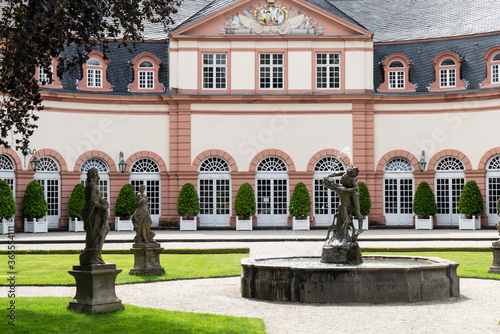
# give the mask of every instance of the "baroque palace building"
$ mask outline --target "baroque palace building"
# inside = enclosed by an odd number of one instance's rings
[[[89,167],[98,167],[102,191],[110,203],[110,225],[114,224],[113,210],[119,191],[125,183],[146,184],[154,225],[179,223],[175,203],[182,184],[193,182],[201,199],[200,227],[235,227],[234,198],[241,184],[248,182],[254,187],[257,202],[256,227],[289,227],[288,205],[294,185],[304,181],[312,198],[311,226],[329,226],[339,201],[336,196],[322,186],[321,179],[333,171],[342,171],[352,164],[360,168],[358,180],[367,183],[372,202],[369,223],[391,226],[413,226],[412,204],[414,191],[421,181],[427,181],[435,192],[439,210],[435,224],[448,227],[458,225],[457,202],[466,180],[476,180],[487,203],[481,225],[490,226],[498,222],[495,203],[500,195],[500,13],[497,0],[472,1],[448,0],[185,0],[175,18],[176,23],[167,34],[160,26],[146,25],[146,39],[134,52],[112,46],[107,60],[98,48],[89,54],[87,62],[59,77],[54,73],[49,84],[43,86],[44,106],[31,144],[40,163],[35,173],[29,164],[34,155],[24,157],[22,153],[0,147],[0,177],[11,183],[19,210],[26,186],[33,178],[43,185],[49,205],[49,229],[68,229],[68,200],[74,185],[84,181]],[[128,167],[125,173],[119,172],[120,151]],[[423,172],[418,168],[423,150],[427,164]],[[17,230],[24,226],[20,212],[14,220]],[[60,58],[75,52],[69,49]],[[53,60],[53,74],[58,66]]]

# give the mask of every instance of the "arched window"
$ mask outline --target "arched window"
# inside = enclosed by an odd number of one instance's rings
[[[412,209],[414,184],[413,167],[411,163],[406,159],[398,157],[388,161],[384,167],[384,213],[387,225],[396,225],[411,226],[413,223],[413,213]]]
[[[230,222],[231,210],[231,180],[229,163],[225,160],[217,156],[209,157],[202,161],[199,167],[198,187],[200,202],[200,226],[215,227],[228,227]]]
[[[42,156],[39,160],[34,178],[43,188],[48,207],[47,219],[49,228],[59,228],[60,208],[60,200],[61,196],[60,191],[60,166],[54,158],[47,156]]]
[[[12,160],[8,155],[4,154],[0,154],[0,178],[8,183],[15,194],[15,175],[14,170],[15,170],[14,166],[15,166]]]
[[[87,172],[90,168],[95,167],[98,171],[99,176],[100,180],[98,185],[102,196],[105,199],[109,202],[109,169],[108,165],[104,161],[96,157],[94,157],[87,160],[81,165],[80,172],[82,173],[80,179],[81,183],[85,185],[87,177]]]
[[[134,80],[129,86],[130,92],[163,92],[164,89],[162,84],[159,81],[159,71],[161,63],[158,58],[151,54],[147,53],[142,53],[135,58],[131,63],[133,67],[134,71]]]
[[[487,169],[486,176],[486,207],[488,218],[488,225],[493,226],[500,221],[497,215],[497,202],[500,197],[500,155],[493,156],[488,162],[486,169]]]
[[[35,74],[39,84],[40,85],[46,88],[62,88],[61,82],[57,75],[57,68],[58,60],[55,58],[53,58],[51,64],[48,68],[38,67]]]
[[[111,91],[111,84],[107,81],[107,77],[106,72],[109,61],[104,59],[104,55],[98,51],[92,51],[89,55],[89,59],[82,66],[83,72],[83,76],[82,80],[78,84],[78,90],[101,91]]]
[[[435,68],[435,81],[431,84],[430,91],[449,90],[460,90],[466,88],[464,81],[460,79],[460,66],[463,61],[458,55],[452,52],[447,51],[439,54],[433,61]]]
[[[436,172],[435,177],[435,188],[436,200],[438,211],[436,216],[438,225],[450,226],[451,225],[458,225],[458,218],[459,214],[457,208],[460,196],[465,183],[465,173],[464,175],[465,166],[461,160],[452,156],[447,156],[438,161],[435,168]]]
[[[332,156],[326,156],[315,162],[313,179],[314,189],[313,198],[314,206],[315,226],[328,226],[332,224],[334,214],[336,213],[340,202],[338,195],[330,189],[326,189],[323,185],[323,178],[328,176],[333,172],[345,171],[345,167],[342,161]]]
[[[159,220],[161,213],[161,184],[160,169],[157,163],[153,160],[149,158],[140,158],[133,163],[130,170],[131,171],[130,182],[134,189],[135,193],[139,192],[141,184],[146,187],[145,194],[147,196],[153,227],[159,226]]]
[[[399,54],[394,54],[387,57],[381,64],[384,69],[384,82],[380,85],[379,90],[381,92],[410,92],[415,90],[413,86],[409,81],[409,70],[411,63],[405,55]]]
[[[257,166],[256,181],[257,215],[258,226],[286,226],[288,216],[287,212],[288,202],[288,167],[284,160],[275,156],[269,156],[260,161]]]
[[[500,46],[496,46],[489,49],[483,57],[486,61],[487,70],[486,73],[486,78],[482,81],[481,88],[499,87],[497,86],[500,85]]]

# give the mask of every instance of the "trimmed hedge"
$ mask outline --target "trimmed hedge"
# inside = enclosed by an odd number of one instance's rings
[[[248,218],[256,213],[256,208],[255,195],[252,186],[248,183],[243,183],[240,187],[236,195],[235,200],[234,208],[235,212],[235,215],[244,217],[244,219],[248,219]]]
[[[363,217],[367,216],[369,213],[371,209],[371,200],[368,188],[364,182],[359,182],[358,184],[360,197],[359,202],[360,200],[360,212]]]
[[[72,218],[78,218],[82,216],[82,212],[85,205],[85,186],[80,183],[75,185],[73,189],[69,199],[68,204],[69,217]]]
[[[469,217],[473,215],[480,216],[484,211],[484,205],[482,196],[479,188],[475,180],[469,180],[465,185],[460,196],[457,209],[462,214],[464,214]]]
[[[135,206],[136,202],[136,197],[133,188],[131,184],[125,184],[121,189],[118,196],[117,200],[115,204],[114,212],[115,216],[127,218],[131,216],[134,212],[136,208]]]
[[[48,206],[45,197],[44,192],[42,187],[37,181],[33,180],[27,185],[23,199],[21,211],[24,217],[31,219],[34,218],[41,218],[45,216],[48,211]]]
[[[8,219],[12,218],[15,214],[17,210],[16,211],[16,206],[14,197],[13,192],[9,184],[5,180],[0,180],[0,220],[3,218]]]
[[[311,201],[309,193],[307,188],[303,182],[299,182],[294,188],[290,202],[289,209],[290,215],[297,218],[301,219],[309,216],[311,209]]]
[[[189,216],[196,216],[200,211],[200,207],[199,198],[196,190],[193,184],[189,183],[185,183],[182,187],[179,193],[177,204],[177,211],[180,216],[186,216],[189,220]]]
[[[413,211],[415,214],[424,216],[426,218],[431,215],[435,215],[437,212],[437,207],[434,194],[431,188],[427,182],[423,181],[418,185],[415,194],[413,204]]]

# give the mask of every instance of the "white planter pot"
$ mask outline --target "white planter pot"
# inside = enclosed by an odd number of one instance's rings
[[[77,220],[79,219],[75,217],[74,219],[69,218],[69,226],[68,230],[70,231],[79,232],[84,231],[84,225],[83,221]]]
[[[433,229],[433,216],[432,216],[428,218],[419,218],[416,214],[415,216],[415,229],[426,229],[430,230]]]
[[[10,229],[11,234],[12,233],[14,233],[14,219],[12,218],[8,220],[7,220],[4,218],[2,218],[0,222],[0,234],[8,234]]]
[[[134,226],[133,225],[132,220],[121,220],[120,217],[115,217],[115,230],[118,231],[132,231],[134,230]]]
[[[193,231],[197,230],[197,217],[193,217],[195,218],[192,220],[186,220],[181,217],[180,218],[180,230],[183,231]]]
[[[240,220],[237,215],[236,218],[236,230],[252,230],[253,226],[252,223],[252,219],[251,215],[249,218],[251,219],[247,220]]]
[[[481,227],[481,218],[479,217],[473,216],[472,219],[467,219],[462,214],[459,218],[459,229],[469,230],[473,230],[480,229]]]
[[[44,217],[39,219],[33,218],[33,221],[28,221],[27,217],[24,220],[24,233],[29,233],[48,232],[48,223],[46,217]]]
[[[308,215],[306,219],[297,219],[294,217],[292,217],[293,223],[292,227],[294,231],[295,230],[310,230],[310,220]]]
[[[362,230],[367,230],[369,229],[368,220],[368,216],[363,217]],[[355,217],[353,217],[353,224],[356,230],[359,230],[359,223],[357,218]]]

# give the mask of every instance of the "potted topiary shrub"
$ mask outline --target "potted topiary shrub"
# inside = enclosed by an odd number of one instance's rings
[[[177,204],[177,211],[180,216],[180,230],[197,230],[197,219],[196,215],[200,212],[200,207],[199,198],[194,185],[190,183],[185,183],[182,187],[179,193]],[[186,216],[186,219],[183,219],[183,216]],[[193,216],[193,219],[190,219],[190,216]]]
[[[415,215],[415,229],[433,229],[433,220],[434,216],[437,212],[437,207],[434,194],[430,186],[427,182],[423,181],[418,185],[415,193],[413,203],[413,211]]]
[[[130,218],[134,212],[136,208],[136,197],[134,193],[134,190],[131,184],[125,184],[120,191],[117,200],[115,204],[114,212],[115,216],[115,231],[131,231],[134,229],[132,221]]]
[[[82,211],[85,205],[85,186],[80,183],[75,185],[73,189],[68,202],[69,220],[69,231],[76,231],[74,232],[84,231],[84,226],[83,221],[81,217],[82,215]]]
[[[16,206],[15,201],[12,190],[7,182],[3,180],[0,180],[0,234],[6,234],[10,232],[13,233],[14,231],[14,223],[13,218],[16,212]]]
[[[307,188],[303,182],[299,182],[295,187],[290,200],[289,211],[292,218],[292,226],[293,230],[310,230],[310,225],[309,215],[311,208],[311,201],[309,193]]]
[[[459,218],[459,229],[480,229],[481,224],[480,217],[484,210],[484,205],[482,196],[479,188],[477,184],[474,180],[466,182],[464,187],[460,196],[457,208],[461,215]]]
[[[358,184],[360,199],[359,197],[360,205],[360,212],[363,217],[363,223],[361,227],[359,227],[359,223],[357,219],[354,217],[353,219],[353,223],[356,229],[359,229],[368,230],[368,215],[370,211],[371,207],[371,200],[368,188],[364,182],[359,182]]]
[[[236,195],[234,205],[236,217],[236,230],[252,230],[252,217],[256,211],[256,205],[254,192],[252,186],[248,183],[243,183],[240,187]]]
[[[30,232],[34,233],[41,232],[48,232],[48,223],[45,217],[48,211],[48,207],[42,186],[37,181],[33,180],[27,186],[22,202],[21,212],[25,218],[24,221],[24,232]]]

